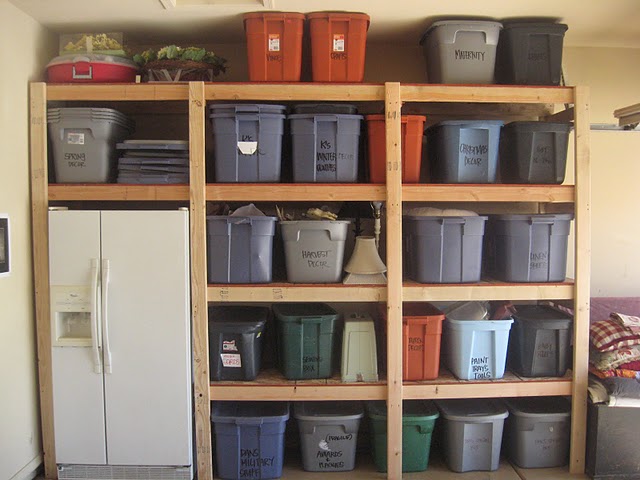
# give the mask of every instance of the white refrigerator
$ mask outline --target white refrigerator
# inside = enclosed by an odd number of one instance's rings
[[[56,459],[59,479],[154,479],[191,480],[193,476],[192,432],[191,355],[188,211],[91,211],[51,210],[49,217],[53,400]]]

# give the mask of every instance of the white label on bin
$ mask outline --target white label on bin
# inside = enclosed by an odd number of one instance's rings
[[[223,367],[240,368],[241,366],[241,354],[220,354],[222,361]]]
[[[268,39],[268,51],[273,52],[279,52],[280,50],[280,35],[278,34],[269,34]]]
[[[67,144],[78,145],[84,145],[85,141],[85,134],[83,133],[68,133],[67,136]]]
[[[236,341],[234,340],[230,341],[223,341],[223,346],[222,344],[223,350],[224,351],[238,351],[238,349],[236,345]]]
[[[344,34],[334,34],[333,37],[333,51],[336,52],[344,52],[345,50],[345,38]]]
[[[242,155],[251,155],[255,154],[257,150],[257,146],[258,142],[254,141],[238,141],[237,143],[238,149]]]

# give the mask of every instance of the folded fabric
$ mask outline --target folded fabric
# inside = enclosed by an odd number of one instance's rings
[[[600,352],[592,348],[590,351],[590,361],[598,370],[609,370],[621,367],[624,364],[640,360],[640,345],[636,345],[631,347],[624,347],[605,352]],[[636,370],[640,370],[640,368],[630,368]]]
[[[603,383],[603,380],[601,380],[592,376],[589,376],[588,385],[588,393],[590,398],[593,403],[608,403],[609,398],[609,394],[606,388]]]
[[[628,347],[640,344],[640,334],[634,334],[631,330],[610,319],[594,322],[590,328],[590,336],[591,344],[600,352],[610,351],[619,348]]]
[[[640,334],[640,317],[627,315],[619,313],[610,313],[610,319],[626,328],[635,334]]]
[[[609,394],[617,397],[618,398],[627,398],[640,399],[640,381],[635,379],[627,378],[614,377],[612,378],[608,378],[601,381]]]
[[[633,361],[619,365],[617,368],[621,369],[630,370],[640,371],[640,360],[635,360],[637,361]]]
[[[594,365],[590,364],[589,367],[589,372],[593,374],[599,378],[604,379],[613,377],[630,378],[640,380],[640,371],[632,370],[621,369],[621,368],[610,370],[603,371],[597,369]]]

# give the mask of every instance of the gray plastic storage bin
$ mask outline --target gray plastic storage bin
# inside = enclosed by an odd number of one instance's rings
[[[355,466],[356,447],[359,425],[364,413],[361,402],[300,402],[294,404],[294,416],[297,420],[300,437],[303,467],[305,471],[324,472],[352,471]]]
[[[432,182],[437,183],[492,183],[496,181],[498,162],[500,135],[500,131],[504,123],[498,120],[457,120],[437,123],[426,130],[427,140],[427,151],[432,174]]]
[[[213,128],[216,181],[221,183],[238,182],[279,182],[281,174],[282,140],[284,129],[285,107],[280,105],[242,104],[211,104],[209,108]]]
[[[452,283],[475,282],[481,281],[482,249],[485,223],[488,217],[482,216],[447,217],[412,216],[403,216],[404,267],[406,276],[420,283]]]
[[[565,280],[566,272],[568,237],[573,214],[542,214],[540,215],[502,215],[491,217],[488,228],[487,255],[489,268],[493,268],[495,276],[499,279],[508,282],[560,282]]]
[[[493,471],[498,469],[499,463],[504,421],[509,414],[506,408],[497,400],[475,399],[455,399],[436,401],[442,417],[444,437],[443,447],[447,465],[453,472],[482,471]]]
[[[134,123],[121,113],[110,108],[52,108],[47,111],[48,132],[52,149],[55,181],[59,183],[107,183],[113,181],[115,177],[118,154],[116,144],[124,140],[133,133]]]
[[[428,79],[430,83],[461,84],[493,84],[497,44],[502,26],[499,22],[475,20],[448,20],[435,22],[425,33],[420,43],[423,47],[427,66]]]
[[[276,217],[260,216],[207,216],[207,249],[208,279],[209,283],[269,283],[272,279],[272,250],[275,227]]]
[[[509,123],[502,129],[500,143],[500,163],[501,179],[503,183],[550,184],[561,184],[564,180],[565,176],[569,134],[571,130],[571,123],[517,121]]]
[[[501,31],[496,60],[496,82],[503,84],[556,85],[560,84],[562,72],[562,56],[564,35],[567,29],[567,25],[550,22],[505,22]]]
[[[567,464],[569,457],[571,405],[564,397],[524,397],[504,400],[510,413],[505,425],[505,444],[508,457],[511,462],[522,468],[543,468],[560,467]]]
[[[209,306],[208,311],[209,352],[210,380],[254,380],[259,373],[261,361],[263,331],[269,314],[269,309],[265,307],[239,306]]]
[[[293,182],[304,183],[314,182],[325,183],[356,182],[358,173],[359,141],[362,115],[332,114],[296,114],[288,116],[292,139]]]
[[[570,365],[571,353],[571,347],[570,343],[572,320],[570,316],[551,307],[536,305],[519,305],[516,312],[513,316],[514,321],[509,353],[509,362],[511,369],[520,375],[527,377],[563,377]]]
[[[300,220],[302,221],[281,221],[280,223],[284,245],[286,269],[288,281],[294,283],[336,283],[341,281],[343,268],[345,242],[350,221]]]

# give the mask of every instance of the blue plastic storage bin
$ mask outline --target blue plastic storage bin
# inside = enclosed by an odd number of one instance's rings
[[[211,417],[215,434],[217,476],[224,480],[257,479],[276,479],[282,476],[284,449],[284,433],[289,414],[289,405],[285,402],[213,402]]]
[[[444,350],[449,368],[457,378],[465,380],[481,380],[502,378],[504,374],[510,329],[514,320],[459,320],[445,319],[444,326],[443,341],[445,346]]]

